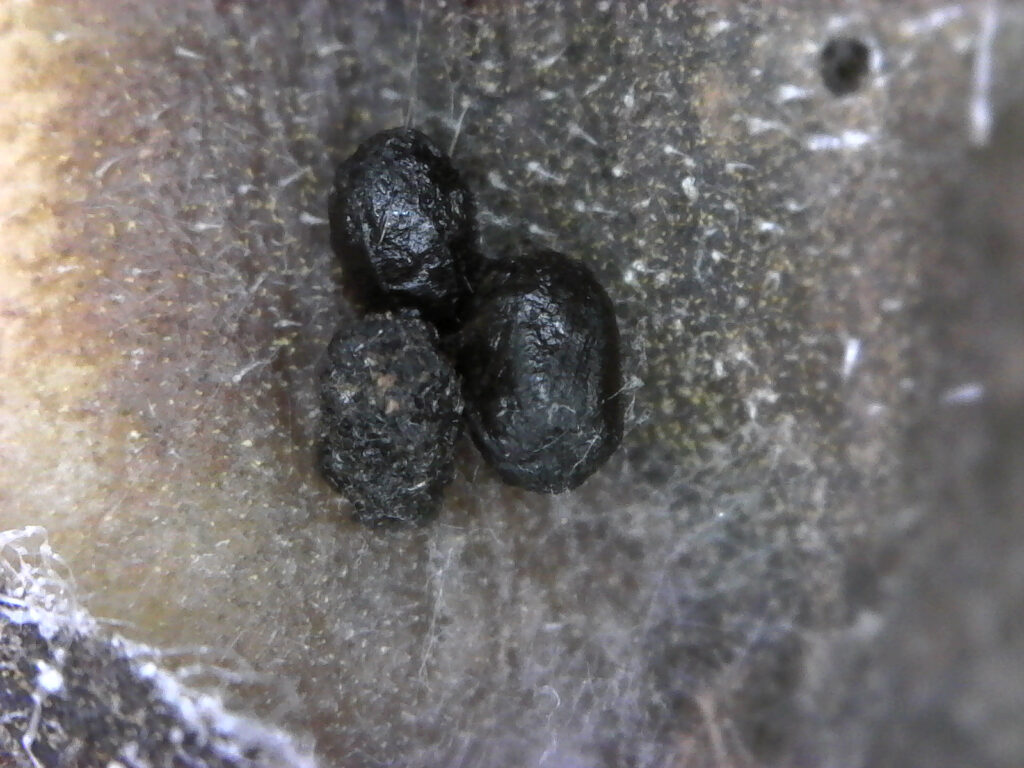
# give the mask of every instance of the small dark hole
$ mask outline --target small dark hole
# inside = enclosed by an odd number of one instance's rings
[[[845,37],[828,40],[821,53],[821,75],[826,86],[833,95],[842,96],[850,94],[859,89],[862,79],[868,73],[870,52],[868,46],[858,39]]]

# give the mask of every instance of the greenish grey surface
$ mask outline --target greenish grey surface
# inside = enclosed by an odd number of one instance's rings
[[[818,3],[325,3],[280,3],[69,4],[64,22],[77,30],[93,85],[68,105],[66,199],[57,199],[64,230],[39,275],[76,273],[52,344],[97,366],[72,400],[56,398],[60,382],[37,385],[35,418],[56,435],[42,447],[23,429],[4,475],[4,526],[42,524],[76,576],[91,612],[129,623],[122,632],[156,647],[207,647],[211,669],[224,652],[298,689],[292,704],[219,676],[228,703],[315,738],[323,765],[668,766],[869,763],[870,737],[856,730],[839,752],[812,727],[830,647],[872,640],[883,612],[880,581],[930,504],[936,467],[916,460],[919,435],[948,394],[985,376],[972,358],[944,367],[936,328],[957,320],[934,312],[937,255],[949,250],[949,194],[966,172],[972,68],[983,6],[866,2],[825,9]],[[494,255],[524,235],[588,261],[613,295],[629,351],[630,425],[622,452],[577,493],[549,498],[502,487],[466,445],[441,519],[428,530],[372,533],[347,521],[348,508],[313,472],[314,366],[335,326],[350,316],[328,246],[324,200],[333,166],[371,132],[408,121],[449,147],[478,199],[482,247]],[[873,73],[859,94],[835,100],[816,72],[819,46],[837,32],[862,35],[874,50]],[[1013,62],[1017,43],[1004,33],[997,62]]]

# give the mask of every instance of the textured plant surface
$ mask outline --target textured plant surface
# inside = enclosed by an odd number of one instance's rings
[[[0,695],[69,703],[59,723],[42,708],[36,734],[70,734],[83,726],[49,670],[105,691],[138,683],[114,674],[116,635],[159,649],[153,664],[172,673],[181,652],[226,712],[245,712],[315,742],[318,762],[332,766],[504,766],[1019,765],[1020,670],[1019,587],[1020,349],[1020,131],[994,119],[1019,96],[1021,13],[1017,3],[819,2],[286,2],[73,0],[5,5],[0,33],[0,211],[0,530],[43,525],[101,631],[91,654],[55,654],[2,604]],[[506,487],[464,441],[442,519],[426,529],[366,531],[316,471],[317,363],[339,322],[343,278],[329,244],[326,199],[335,166],[378,129],[421,126],[452,158],[477,202],[481,250],[497,253],[522,237],[585,260],[612,298],[622,334],[626,427],[621,450],[577,492],[553,498]],[[871,66],[856,92],[836,99],[821,80],[822,46],[843,35],[867,43]],[[113,742],[149,748],[167,734],[102,721]],[[0,711],[4,747],[26,766],[25,721]],[[295,685],[294,697],[249,684],[255,678]],[[30,745],[37,760],[60,764],[39,738]]]

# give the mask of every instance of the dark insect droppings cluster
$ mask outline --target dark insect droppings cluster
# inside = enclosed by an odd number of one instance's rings
[[[328,203],[332,245],[342,264],[350,292],[367,314],[338,331],[330,345],[320,377],[321,419],[318,464],[327,481],[351,500],[358,519],[368,523],[425,521],[436,513],[453,474],[454,446],[462,424],[463,399],[470,432],[483,456],[505,482],[535,491],[560,492],[577,487],[614,453],[622,438],[621,376],[618,332],[612,302],[586,266],[555,251],[529,248],[513,257],[483,261],[473,248],[472,200],[454,165],[424,134],[411,129],[393,129],[372,136],[338,167]],[[451,362],[440,349],[454,353]]]

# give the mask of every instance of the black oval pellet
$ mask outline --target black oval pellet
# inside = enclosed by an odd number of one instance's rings
[[[357,300],[371,310],[405,307],[417,307],[431,320],[445,325],[455,319],[468,290],[466,277],[472,258],[472,206],[470,194],[448,157],[423,134],[415,129],[398,128],[377,133],[361,144],[352,156],[338,166],[328,204],[332,246],[342,263],[348,285]]]
[[[372,524],[390,521],[411,522],[427,520],[439,511],[444,489],[453,476],[453,448],[461,430],[462,402],[458,378],[450,363],[439,353],[436,330],[415,316],[383,314],[356,319],[340,329],[330,342],[320,375],[321,424],[317,459],[324,478],[353,503],[357,519]]]
[[[822,50],[820,65],[821,75],[826,86],[833,95],[841,96],[856,92],[869,69],[869,48],[857,38],[841,37],[829,40]]]
[[[557,493],[577,487],[611,456],[622,440],[621,374],[618,330],[611,300],[586,266],[551,250],[541,250],[489,264],[468,307],[466,321],[458,339],[458,367],[462,377],[469,431],[482,454],[505,482],[531,490]]]

